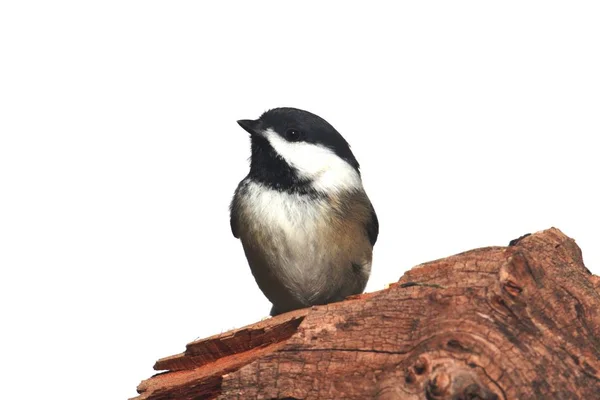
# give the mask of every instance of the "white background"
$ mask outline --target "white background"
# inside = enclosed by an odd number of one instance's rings
[[[187,342],[257,321],[267,315],[270,307],[250,275],[240,243],[231,236],[227,206],[238,182],[248,172],[249,136],[234,122],[239,118],[256,118],[268,108],[291,105],[322,115],[346,137],[361,164],[364,182],[382,224],[368,291],[381,289],[413,265],[477,247],[505,244],[523,234],[555,226],[578,241],[589,269],[600,274],[598,190],[600,105],[600,12],[593,2],[421,2],[391,6],[393,2],[231,2],[141,1],[57,2],[4,1],[0,7],[0,286],[1,308],[0,373],[4,398],[121,399],[134,396],[137,383],[151,375],[155,359],[183,351]]]

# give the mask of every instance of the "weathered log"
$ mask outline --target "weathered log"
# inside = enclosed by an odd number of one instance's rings
[[[168,371],[141,382],[137,400],[180,399],[486,399],[600,399],[600,279],[585,268],[579,246],[558,230],[553,228],[511,242],[509,246],[478,249],[414,267],[388,289],[354,297],[342,302],[291,312],[239,329],[188,344],[184,353],[157,361],[155,369]]]

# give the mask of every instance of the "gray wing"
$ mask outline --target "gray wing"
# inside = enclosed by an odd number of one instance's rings
[[[230,206],[230,225],[232,233],[234,237],[239,239],[239,231],[241,208],[240,201],[241,203],[241,198],[246,192],[246,179],[243,179],[238,185],[236,189],[232,200]]]
[[[371,217],[367,224],[367,232],[371,245],[374,246],[377,240],[379,231],[379,224],[377,216],[375,211],[372,205],[371,206]]]
[[[232,233],[234,237],[239,239],[239,202],[237,198],[237,192],[234,196],[230,205],[230,225]]]

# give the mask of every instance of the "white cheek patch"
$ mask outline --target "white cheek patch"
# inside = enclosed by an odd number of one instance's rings
[[[353,167],[334,153],[331,149],[320,145],[304,142],[288,142],[271,129],[264,131],[264,135],[274,149],[287,163],[298,171],[299,175],[312,181],[312,185],[315,190],[326,192],[337,191],[350,190],[362,188],[362,183],[359,175]]]

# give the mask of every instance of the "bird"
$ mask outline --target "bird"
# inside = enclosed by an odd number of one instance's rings
[[[359,164],[348,143],[336,129],[324,119],[313,113],[296,108],[281,107],[267,110],[256,120],[245,119],[236,121],[250,136],[251,150],[249,174],[236,187],[229,209],[231,230],[234,237],[240,240],[251,271],[259,288],[272,304],[270,315],[274,316],[297,309],[341,301],[347,297],[364,291],[370,275],[374,247],[379,233],[379,222],[373,206],[363,187]]]

